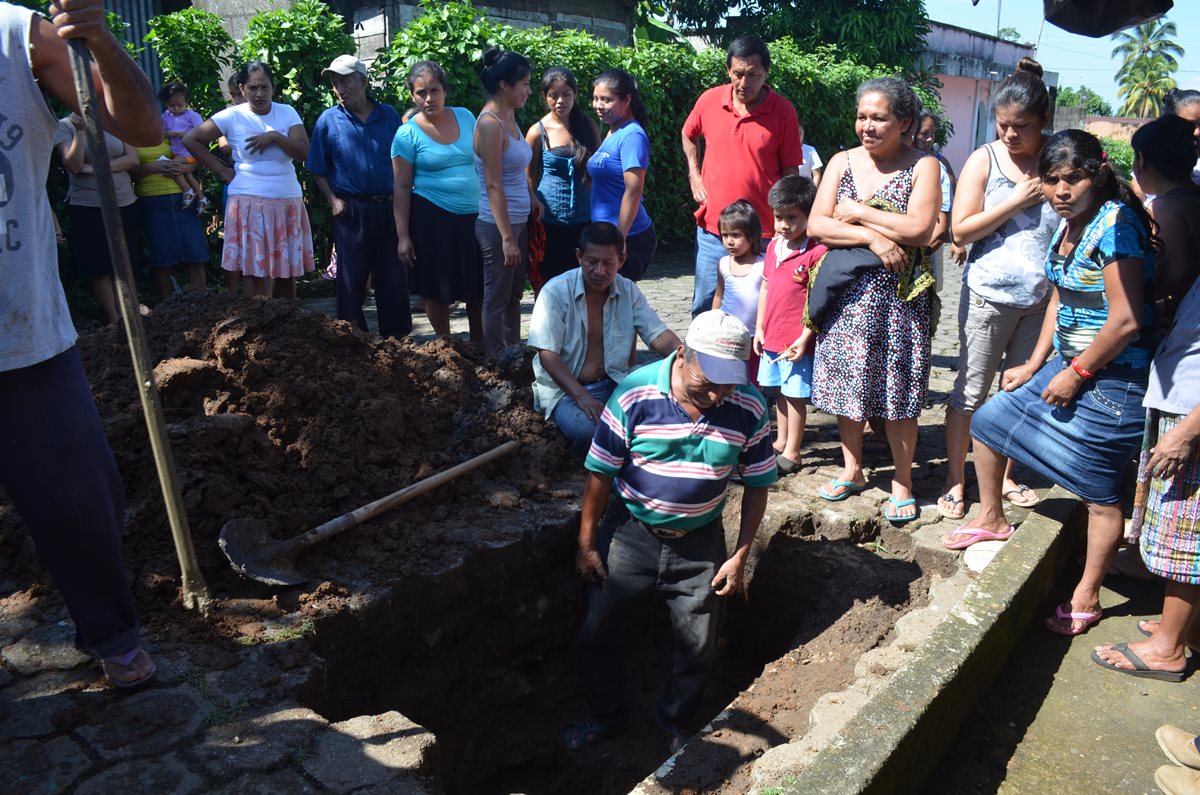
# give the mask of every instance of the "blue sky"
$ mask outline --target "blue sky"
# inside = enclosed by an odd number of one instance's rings
[[[927,13],[930,19],[995,35],[999,2],[1000,27],[1014,27],[1020,33],[1022,41],[1038,42],[1038,59],[1046,70],[1059,73],[1059,86],[1087,86],[1112,104],[1118,106],[1114,76],[1121,63],[1110,58],[1113,43],[1109,37],[1095,39],[1070,33],[1043,21],[1043,0],[982,0],[974,7],[970,0],[925,0]],[[1177,34],[1176,41],[1187,51],[1174,78],[1181,87],[1200,89],[1200,2],[1196,0],[1175,0],[1175,7],[1166,15],[1165,20],[1176,22]]]

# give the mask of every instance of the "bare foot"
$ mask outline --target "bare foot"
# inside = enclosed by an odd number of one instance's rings
[[[1159,628],[1161,621],[1154,619],[1147,619],[1138,622],[1138,626],[1142,633],[1148,636],[1152,636]],[[1185,643],[1189,649],[1200,654],[1200,638],[1194,635],[1185,639]]]
[[[1081,634],[1099,621],[1102,614],[1102,608],[1097,600],[1089,604],[1076,602],[1073,598],[1072,601],[1060,605],[1053,616],[1047,618],[1044,623],[1047,629],[1058,634],[1072,636]]]
[[[1152,638],[1144,641],[1127,644],[1130,651],[1143,661],[1150,670],[1181,672],[1187,668],[1187,657],[1176,651],[1164,653]],[[1114,667],[1134,671],[1134,665],[1126,656],[1112,648],[1113,644],[1103,644],[1094,648],[1096,654]]]
[[[936,505],[938,511],[943,517],[958,521],[966,516],[966,505],[964,499],[964,486],[960,484],[956,486],[946,486]]]

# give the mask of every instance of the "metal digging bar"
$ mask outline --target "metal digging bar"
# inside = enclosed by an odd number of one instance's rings
[[[73,38],[69,43],[73,75],[85,128],[85,138],[97,185],[111,259],[117,271],[116,289],[153,454],[181,571],[182,597],[185,608],[206,610],[211,598],[197,561],[184,507],[174,460],[166,430],[158,391],[153,381],[149,355],[141,320],[135,284],[113,181],[110,162],[101,127],[90,65],[91,59],[86,44]]]

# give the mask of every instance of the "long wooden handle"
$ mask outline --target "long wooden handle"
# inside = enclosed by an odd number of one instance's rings
[[[518,446],[517,441],[508,441],[489,451],[354,510],[310,530],[291,541],[298,548],[310,546],[358,525],[401,504],[411,500],[515,450]]]
[[[134,278],[119,208],[92,78],[90,53],[82,40],[72,39],[69,43],[72,70],[84,126],[86,146],[92,166],[108,241],[110,257],[115,269],[115,285],[151,446],[180,568],[183,603],[186,608],[206,610],[212,599],[200,570],[189,528],[176,468],[166,428],[158,392],[153,380],[149,349],[142,326]]]

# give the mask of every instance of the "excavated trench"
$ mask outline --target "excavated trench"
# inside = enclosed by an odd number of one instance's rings
[[[309,695],[309,705],[332,721],[396,709],[437,734],[440,783],[448,793],[626,793],[667,759],[666,739],[653,723],[653,706],[666,675],[669,640],[665,610],[656,604],[637,628],[630,654],[634,724],[625,734],[584,752],[568,753],[556,741],[564,724],[587,714],[575,669],[573,643],[585,611],[583,587],[572,567],[576,521],[545,524],[512,540],[479,548],[440,571],[418,572],[393,584],[384,598],[320,621],[313,643],[326,662],[324,684]],[[730,602],[717,663],[696,728],[721,713],[727,736],[710,746],[692,741],[666,782],[673,791],[746,792],[749,766],[765,749],[807,732],[808,712],[822,694],[843,690],[854,678],[854,665],[863,653],[887,640],[898,617],[925,602],[929,580],[917,564],[850,541],[830,541],[814,537],[809,517],[798,517],[759,541],[750,564],[747,594]]]

